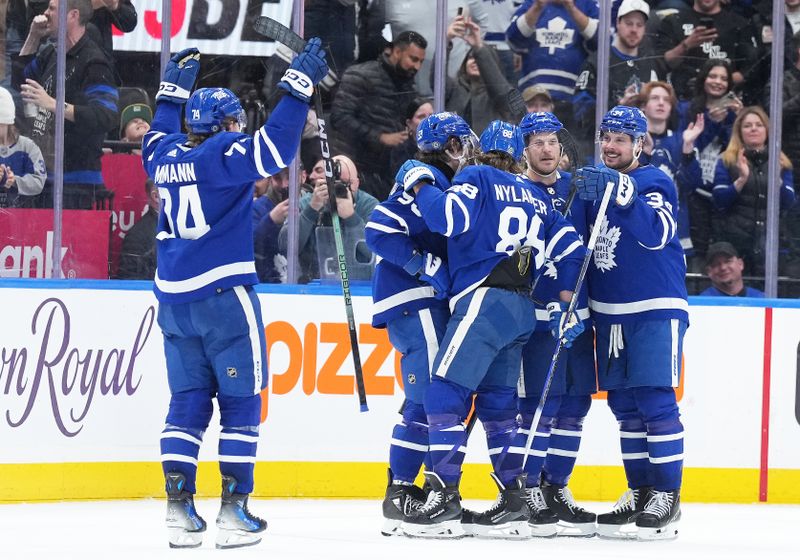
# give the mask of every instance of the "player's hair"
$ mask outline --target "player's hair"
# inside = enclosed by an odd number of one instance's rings
[[[86,25],[92,17],[94,12],[91,0],[67,0],[67,11],[78,10],[79,14],[79,21],[81,25]]]
[[[767,136],[767,147],[769,143],[769,118],[765,111],[759,106],[750,106],[742,109],[737,116],[732,128],[731,137],[728,145],[721,155],[723,163],[728,169],[735,169],[739,152],[744,146],[741,133],[742,125],[744,118],[749,115],[754,114],[759,118],[766,128]],[[792,169],[792,164],[788,157],[781,151],[779,160],[781,169]]]
[[[673,112],[677,111],[678,103],[678,99],[672,85],[666,82],[657,80],[648,82],[643,85],[639,94],[639,108],[643,108],[646,104],[650,95],[655,88],[661,88],[667,91]]]
[[[436,167],[445,173],[448,178],[452,178],[454,172],[450,165],[452,159],[446,152],[460,151],[463,147],[461,140],[457,137],[451,136],[447,141],[444,148],[438,151],[427,152],[417,151],[414,155],[414,159],[426,164]]]
[[[513,159],[513,157],[508,153],[496,151],[493,151],[488,153],[481,153],[476,156],[476,159],[479,164],[487,165],[514,174],[518,174],[523,172],[523,168],[521,164]]]
[[[399,34],[392,42],[392,47],[396,47],[400,50],[405,50],[412,44],[413,44],[422,49],[426,49],[428,44],[426,39],[423,36],[416,32],[411,30],[407,30]]]

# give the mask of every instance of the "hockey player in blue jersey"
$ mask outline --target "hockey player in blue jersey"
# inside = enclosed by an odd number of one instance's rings
[[[405,399],[401,409],[402,419],[394,426],[390,447],[388,485],[383,503],[384,535],[398,534],[406,507],[420,507],[425,500],[423,490],[413,484],[428,451],[428,426],[424,408],[424,397],[430,382],[430,370],[450,316],[447,300],[450,283],[446,260],[446,237],[429,230],[416,205],[414,195],[403,190],[402,183],[407,172],[415,168],[423,169],[433,175],[433,186],[446,191],[456,171],[462,163],[472,141],[473,132],[463,118],[451,113],[440,113],[428,117],[421,122],[417,131],[418,160],[407,160],[397,173],[396,186],[388,198],[374,209],[365,228],[366,241],[371,251],[379,257],[373,277],[373,327],[387,329],[391,343],[402,356],[400,361]]]
[[[580,444],[583,421],[591,405],[591,396],[596,390],[593,331],[590,324],[585,282],[578,301],[577,315],[586,327],[586,332],[577,337],[561,355],[526,463],[527,483],[533,507],[530,524],[533,536],[591,536],[595,534],[596,515],[579,507],[566,485],[573,470]],[[539,189],[550,203],[553,211],[564,214],[583,238],[588,239],[585,220],[585,202],[574,197],[569,209],[565,208],[571,192],[571,175],[558,167],[563,151],[558,135],[564,126],[551,112],[525,114],[519,125],[524,140],[527,166],[525,175]],[[552,335],[556,327],[550,324],[551,311],[560,313],[566,311],[567,303],[558,303],[559,295],[556,289],[557,273],[553,261],[559,255],[549,255],[545,262],[545,269],[537,281],[534,293],[537,320],[536,329],[522,350],[523,377],[519,387],[518,406],[523,426],[530,427],[539,402],[555,349],[556,342]]]
[[[608,404],[619,423],[622,457],[629,488],[611,512],[598,516],[598,533],[605,537],[647,540],[675,538],[680,517],[680,493],[683,459],[683,431],[674,388],[679,382],[683,337],[688,325],[688,308],[684,279],[686,270],[683,252],[677,235],[674,214],[677,203],[676,187],[661,170],[638,162],[647,128],[646,118],[639,109],[617,105],[601,121],[599,133],[603,165],[581,168],[576,173],[575,184],[581,198],[592,202],[601,198],[607,185],[613,185],[612,202],[604,219],[588,273],[590,305],[596,336],[599,387],[608,391]],[[595,202],[588,212],[588,223],[594,223],[599,203]]]
[[[248,512],[248,497],[253,489],[253,474],[261,413],[261,392],[267,384],[266,344],[260,306],[251,285],[257,284],[252,239],[252,194],[254,181],[278,172],[290,162],[298,148],[314,85],[326,75],[328,69],[319,39],[312,39],[286,72],[278,86],[287,91],[265,125],[251,134],[241,132],[245,115],[238,99],[226,88],[202,88],[191,94],[199,69],[199,50],[188,48],[170,58],[157,94],[155,118],[143,141],[143,162],[146,171],[158,187],[162,202],[156,234],[158,254],[154,290],[159,303],[158,322],[162,330],[171,398],[160,445],[168,501],[167,520],[170,547],[200,547],[206,524],[193,505],[199,447],[213,411],[212,400],[216,396],[220,412],[219,464],[222,480],[222,503],[216,522],[218,549],[258,544],[267,522]],[[189,134],[181,133],[182,112]]]
[[[488,135],[481,141],[486,150],[477,160],[485,165],[468,166],[454,177],[452,186],[445,193],[431,185],[434,177],[423,170],[410,169],[403,181],[405,190],[414,189],[417,205],[429,229],[447,235],[448,268],[451,276],[451,318],[434,363],[432,381],[425,398],[432,468],[424,474],[431,491],[426,502],[419,510],[408,511],[401,528],[407,535],[439,538],[460,537],[466,532],[488,537],[525,538],[530,535],[521,448],[525,437],[517,425],[516,394],[521,348],[534,328],[535,312],[530,293],[533,277],[541,271],[546,254],[564,255],[557,265],[565,295],[573,287],[584,252],[574,229],[516,174],[523,144],[518,129],[512,125],[491,123]],[[493,477],[501,493],[496,504],[485,513],[470,513],[463,521],[458,489],[466,443],[465,422],[468,399],[475,392],[476,412],[484,427],[494,471]],[[583,326],[575,320],[564,327],[564,336],[571,339]]]

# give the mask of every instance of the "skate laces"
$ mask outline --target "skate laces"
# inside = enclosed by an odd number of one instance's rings
[[[637,490],[629,489],[618,499],[612,511],[615,513],[618,513],[626,511],[633,511],[635,508],[635,503],[637,496]]]
[[[417,511],[423,514],[429,513],[433,511],[441,505],[444,499],[444,491],[439,491],[433,490],[428,494],[426,502],[420,507]]]
[[[644,513],[654,515],[659,518],[667,517],[672,507],[673,501],[673,497],[671,492],[666,492],[654,491],[652,496],[645,506]]]
[[[423,508],[426,502],[421,501],[409,493],[406,493],[406,498],[403,505],[404,514],[407,514],[413,511],[417,511]]]
[[[527,504],[532,511],[537,512],[542,511],[548,508],[540,487],[534,487],[528,488],[525,494]]]
[[[585,512],[586,510],[579,506],[575,501],[570,489],[566,487],[559,488],[557,492],[560,499],[563,504],[567,506],[571,513],[580,512]]]

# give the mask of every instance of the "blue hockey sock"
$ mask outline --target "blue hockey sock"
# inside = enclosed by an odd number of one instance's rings
[[[257,427],[224,427],[221,433],[218,446],[219,458],[219,466],[221,474],[234,477],[237,483],[234,493],[250,494],[253,490],[254,481],[253,477],[258,438],[258,432]]]
[[[680,488],[682,481],[683,455],[683,426],[678,419],[658,422],[648,422],[647,427],[647,441],[650,463],[653,476],[655,489],[661,491],[672,491]]]
[[[555,419],[550,436],[550,444],[544,464],[544,478],[548,483],[562,486],[566,486],[573,471],[581,441],[583,418],[560,417]]]
[[[488,450],[495,474],[502,483],[508,486],[522,471],[522,457],[525,442],[522,438],[515,417],[500,421],[487,421],[482,424],[486,433]]]
[[[174,426],[167,424],[161,435],[160,445],[162,468],[165,475],[170,472],[178,472],[184,475],[186,482],[185,490],[193,494],[196,492],[196,475],[199,451],[203,436],[203,431]]]
[[[407,401],[403,408],[403,420],[394,426],[390,447],[389,458],[390,468],[393,474],[393,481],[407,483],[413,483],[423,462],[428,454],[428,430],[427,419],[422,405],[417,404]]]
[[[552,417],[542,415],[536,428],[532,445],[528,452],[527,460],[524,466],[524,471],[527,475],[527,487],[539,486],[540,482],[540,476],[550,444]],[[520,430],[521,446],[524,450],[528,437],[534,414],[530,413],[523,413],[521,416],[521,426]]]
[[[443,414],[439,415],[428,415],[429,429],[430,454],[433,465],[433,471],[438,474],[444,483],[448,485],[456,484],[459,480],[466,451],[466,438],[465,427],[458,416],[453,414]]]
[[[647,486],[652,486],[654,482],[651,474],[645,425],[641,419],[633,419],[620,422],[620,438],[623,464],[628,482],[630,488],[641,488]]]

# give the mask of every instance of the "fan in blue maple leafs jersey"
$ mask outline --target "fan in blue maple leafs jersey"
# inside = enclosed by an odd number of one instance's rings
[[[365,228],[366,241],[369,247],[379,258],[373,276],[373,326],[387,329],[390,341],[396,350],[401,353],[401,368],[405,398],[401,411],[402,418],[393,428],[389,456],[388,484],[382,508],[384,518],[383,535],[399,534],[403,515],[407,508],[424,501],[425,495],[421,488],[414,486],[414,481],[428,453],[428,424],[424,408],[424,398],[430,383],[431,367],[450,316],[447,300],[451,284],[446,259],[446,238],[441,234],[430,231],[417,206],[413,195],[402,188],[406,174],[425,174],[436,188],[446,191],[456,170],[463,164],[471,149],[473,133],[462,117],[445,112],[431,115],[418,124],[416,158],[405,162],[397,172],[395,186],[388,199],[374,209]]]
[[[162,329],[171,397],[164,430],[161,435],[161,461],[166,480],[168,536],[171,548],[200,547],[207,524],[197,512],[193,500],[199,449],[213,410],[212,397],[217,399],[220,412],[219,465],[222,478],[222,501],[217,520],[217,548],[230,548],[257,544],[267,523],[248,512],[248,497],[254,487],[253,474],[261,415],[261,392],[267,385],[266,345],[260,305],[251,285],[258,283],[255,271],[251,221],[254,181],[278,172],[290,162],[298,148],[313,87],[328,71],[319,39],[312,39],[286,72],[278,86],[287,92],[265,125],[252,133],[243,133],[244,112],[238,99],[225,88],[202,88],[190,94],[199,72],[199,51],[187,48],[169,59],[156,99],[157,107],[150,130],[143,140],[144,169],[157,185],[162,202],[156,234],[158,256],[154,290],[159,303],[158,322]],[[189,135],[180,133],[182,113]]]
[[[531,531],[534,536],[547,537],[556,535],[589,537],[595,534],[596,515],[581,508],[575,501],[566,485],[574,468],[581,439],[583,422],[591,405],[591,396],[596,390],[594,351],[594,334],[589,318],[587,289],[585,282],[580,291],[576,313],[587,328],[560,355],[525,466],[528,490],[532,497]],[[524,175],[542,192],[554,212],[564,214],[584,239],[588,239],[584,208],[587,203],[572,195],[571,174],[559,169],[563,148],[559,139],[563,126],[554,114],[547,112],[525,114],[519,126],[524,138],[527,167]],[[553,336],[556,325],[551,326],[549,305],[553,310],[563,311],[567,305],[552,306],[560,300],[556,262],[559,254],[551,254],[545,262],[545,269],[536,282],[534,293],[537,321],[536,328],[522,350],[522,377],[518,389],[518,407],[522,425],[526,429],[531,426],[550,368],[557,341]]]
[[[575,182],[580,198],[595,202],[588,208],[587,223],[596,222],[599,201],[608,184],[612,189],[612,203],[601,223],[594,225],[601,228],[588,273],[590,306],[596,332],[599,388],[608,390],[608,404],[620,424],[622,456],[629,488],[612,512],[598,516],[598,533],[606,537],[648,540],[676,537],[680,511],[680,493],[683,459],[683,431],[674,388],[679,383],[683,337],[688,325],[688,306],[684,281],[685,260],[678,236],[674,213],[677,203],[677,189],[664,172],[649,165],[640,165],[638,160],[647,130],[647,119],[639,109],[617,105],[602,118],[599,134],[603,165],[578,169]]]
[[[451,187],[444,192],[432,185],[433,176],[412,170],[403,179],[404,188],[416,191],[416,204],[429,228],[448,237],[447,253],[451,284],[451,317],[434,363],[432,381],[425,397],[432,468],[424,474],[433,491],[423,508],[407,512],[401,528],[408,535],[439,538],[460,536],[466,532],[485,537],[522,538],[529,536],[527,495],[522,470],[522,449],[525,437],[517,427],[516,390],[522,347],[535,326],[535,310],[530,295],[533,280],[541,271],[547,254],[562,255],[556,264],[564,294],[571,294],[585,250],[575,231],[524,178],[515,175],[522,152],[522,138],[516,126],[494,121],[481,136],[481,165],[467,166],[455,176]],[[475,392],[476,414],[483,424],[501,498],[490,510],[481,513],[462,511],[458,491],[466,440],[465,425],[468,398]],[[565,326],[563,336],[572,340],[584,327],[577,321]]]

